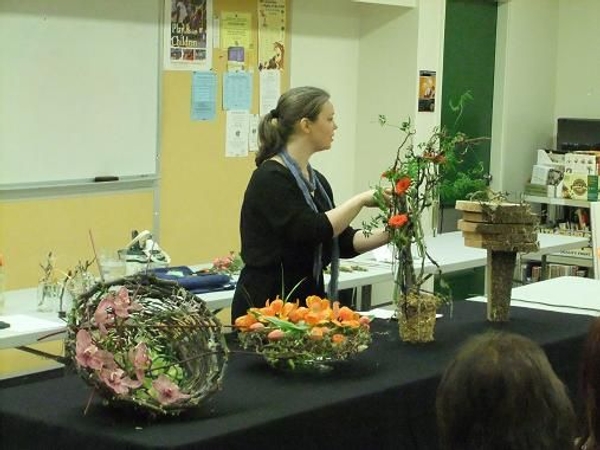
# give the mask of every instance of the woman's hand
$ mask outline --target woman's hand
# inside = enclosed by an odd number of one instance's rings
[[[379,206],[375,198],[376,190],[372,189],[364,192],[361,194],[363,197],[363,207],[374,207]],[[384,202],[389,205],[391,202],[391,198],[392,193],[391,188],[387,188],[381,192]]]

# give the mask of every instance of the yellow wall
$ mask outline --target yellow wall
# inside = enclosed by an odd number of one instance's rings
[[[163,78],[161,114],[160,175],[157,209],[160,222],[160,245],[172,256],[172,265],[205,262],[226,254],[231,250],[239,251],[239,211],[244,190],[254,166],[254,153],[244,158],[225,158],[225,115],[218,102],[216,121],[190,121],[191,71],[164,71]],[[132,230],[153,229],[154,194],[152,190],[125,193],[95,194],[24,200],[0,201],[0,252],[5,255],[8,290],[34,286],[41,276],[40,264],[51,250],[57,257],[57,268],[67,270],[74,267],[79,260],[90,259],[93,255],[88,233],[91,228],[97,248],[118,248],[127,242]],[[43,359],[13,350],[0,351],[0,373],[48,366]],[[253,42],[257,49],[257,0],[214,0],[213,12],[216,16],[222,11],[252,12],[253,17]],[[248,51],[246,62],[254,74],[253,113],[258,113],[258,85],[257,54]],[[226,69],[226,50],[213,49],[213,67],[220,75]],[[283,71],[281,83],[283,91],[289,87],[289,73]],[[218,315],[224,324],[229,323],[229,314],[227,310]],[[218,77],[218,93],[222,92],[222,78]],[[286,67],[289,67],[289,52],[286,52]],[[290,10],[288,1],[288,32]]]
[[[129,193],[91,194],[69,197],[0,202],[0,252],[4,254],[7,290],[35,286],[42,274],[39,264],[44,262],[47,254],[51,251],[56,255],[56,267],[65,271],[75,267],[79,260],[93,259],[93,253],[89,233],[91,229],[97,248],[118,248],[126,244],[132,229],[152,229],[153,195],[151,191]]]

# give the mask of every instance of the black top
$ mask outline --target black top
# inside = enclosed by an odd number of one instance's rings
[[[285,296],[289,293],[297,283],[304,279],[294,292],[290,300],[299,298],[302,302],[308,295],[324,295],[323,277],[313,278],[314,251],[322,244],[322,266],[326,267],[331,261],[333,227],[324,213],[328,210],[327,201],[318,190],[313,196],[319,212],[314,212],[306,202],[302,192],[291,172],[283,165],[270,159],[261,164],[253,173],[245,193],[241,211],[240,227],[241,237],[241,255],[245,265],[240,275],[232,305],[232,319],[244,314],[249,306],[264,306],[265,301],[282,295],[282,276],[285,283]],[[345,258],[357,256],[353,246],[353,236],[358,231],[349,226],[339,236],[340,257]],[[331,186],[323,175],[316,171],[314,172],[333,203]]]

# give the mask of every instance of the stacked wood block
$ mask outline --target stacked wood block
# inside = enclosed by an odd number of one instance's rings
[[[532,213],[529,204],[485,202],[471,201],[456,201],[456,209],[462,211],[462,218],[458,223],[458,229],[462,231],[465,245],[472,247],[487,249],[486,293],[487,301],[487,319],[494,322],[508,321],[513,278],[517,252],[534,252],[540,249],[537,239],[537,231],[538,217]]]

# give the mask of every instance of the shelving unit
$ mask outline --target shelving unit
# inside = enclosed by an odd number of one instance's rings
[[[600,211],[596,206],[592,207],[592,202],[581,200],[576,200],[560,198],[533,196],[525,195],[522,200],[536,204],[545,205],[547,213],[551,212],[549,208],[554,207],[566,207],[564,211],[554,211],[546,215],[555,218],[557,222],[564,220],[568,221],[571,212],[570,208],[588,209],[589,225],[587,230],[573,228],[567,225],[564,229],[556,230],[557,233],[584,236],[590,236],[590,245],[579,252],[575,251],[562,252],[548,255],[545,261],[525,255],[520,258],[522,262],[540,261],[540,269],[532,269],[532,281],[536,281],[538,272],[541,279],[564,275],[571,275],[586,276],[592,278],[600,279],[600,274],[595,260],[598,256],[598,244],[595,237],[599,235],[600,231],[595,228],[600,228],[600,217],[594,217],[594,210]],[[528,282],[524,278],[522,282]]]

